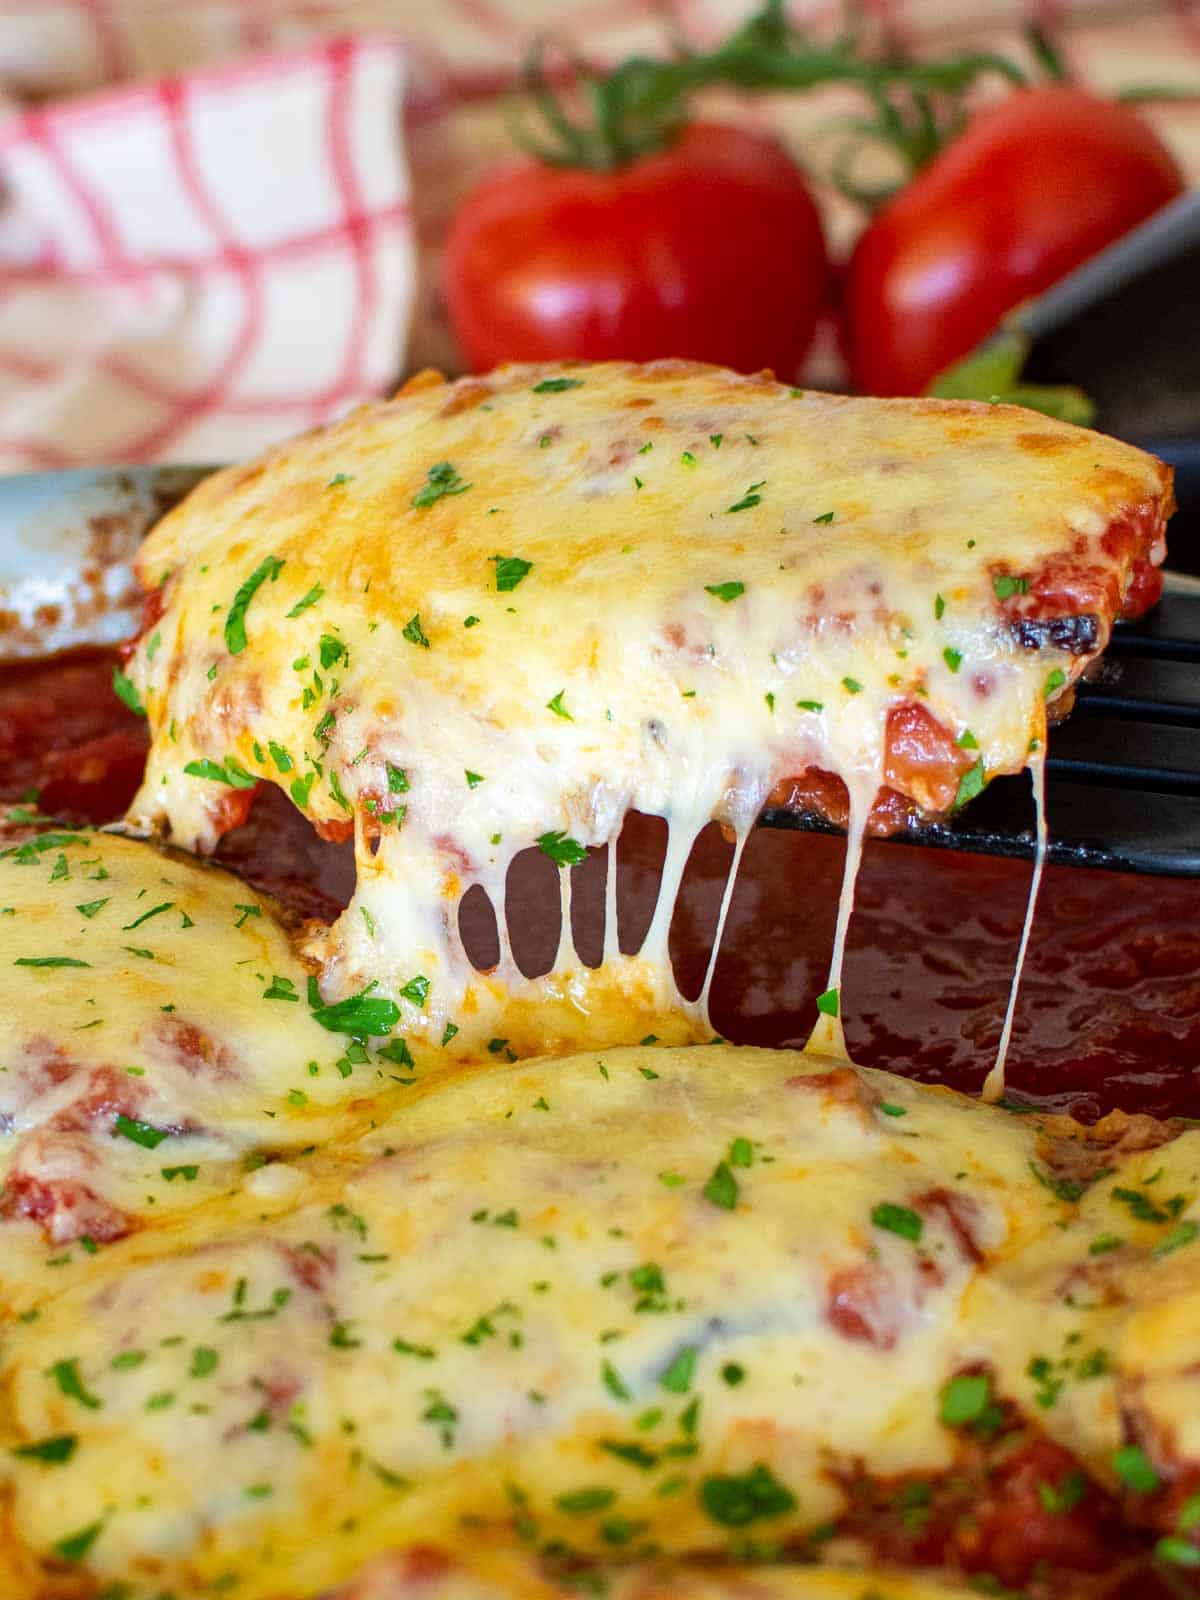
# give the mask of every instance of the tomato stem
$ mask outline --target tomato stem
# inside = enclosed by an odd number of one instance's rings
[[[969,51],[938,60],[916,61],[892,45],[882,56],[869,55],[855,26],[829,43],[818,43],[785,17],[782,0],[765,0],[763,7],[708,54],[683,48],[668,61],[632,56],[605,74],[570,58],[574,78],[590,103],[590,117],[574,122],[549,83],[545,67],[546,41],[536,41],[525,62],[524,83],[542,126],[513,130],[521,146],[549,165],[610,170],[670,144],[688,119],[690,96],[702,89],[720,85],[755,92],[809,89],[834,82],[858,86],[868,97],[876,114],[859,129],[896,149],[910,174],[930,160],[961,124],[960,97],[982,77],[995,74],[1017,87],[1027,82],[1024,72],[1006,57],[990,52]]]

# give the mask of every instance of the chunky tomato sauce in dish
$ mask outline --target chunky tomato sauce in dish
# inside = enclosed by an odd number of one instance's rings
[[[446,388],[433,383],[205,484],[150,536],[137,562],[150,598],[136,641],[8,666],[0,677],[0,1449],[0,1592],[17,1600],[485,1600],[516,1596],[783,1600],[1150,1600],[1200,1592],[1200,946],[1192,884],[930,851],[875,837],[967,802],[999,770],[1040,769],[1047,731],[1118,617],[1153,599],[1170,481],[1138,451],[1004,408],[836,401],[702,368],[517,368]],[[848,839],[752,828],[768,796],[846,823]]]

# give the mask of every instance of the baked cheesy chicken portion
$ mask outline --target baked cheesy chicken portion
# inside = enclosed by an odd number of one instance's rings
[[[849,887],[861,836],[953,810],[997,774],[1040,766],[1047,726],[1122,614],[1151,599],[1171,492],[1165,468],[1130,448],[1006,407],[832,399],[702,367],[508,368],[448,386],[432,380],[205,483],[151,534],[138,560],[151,602],[122,688],[148,715],[151,753],[123,836],[20,818],[0,850],[0,1588],[5,1600],[547,1600],[947,1600],[980,1592],[1042,1600],[1142,1600],[1200,1565],[1200,1130],[1117,1113],[1091,1128],[855,1067],[840,1050],[836,980],[806,1052],[706,1045],[705,1005],[676,991],[665,942],[681,873],[697,831],[715,817],[741,841],[769,797],[849,822]],[[354,841],[358,888],[334,926],[303,923],[202,857],[271,782],[328,838]],[[665,816],[672,830],[658,908],[639,954],[618,950],[612,856],[604,964],[585,968],[570,946],[569,869],[616,836],[630,808]],[[522,977],[503,928],[506,871],[533,844],[562,868],[564,937],[548,975]],[[500,962],[477,972],[459,936],[459,901],[478,884],[500,912]]]
[[[370,986],[399,1005],[408,1037],[471,1054],[501,1032],[516,1050],[708,1035],[704,999],[685,1007],[671,979],[665,947],[675,889],[698,830],[715,817],[743,840],[768,798],[813,806],[861,831],[895,829],[911,814],[942,815],[979,792],[991,777],[1039,761],[1048,718],[1106,642],[1114,617],[1152,593],[1171,493],[1168,469],[1138,450],[1018,409],[953,402],[846,400],[692,364],[508,367],[485,379],[418,378],[396,397],[208,480],[153,530],[138,559],[151,610],[128,670],[150,720],[151,752],[129,824],[203,851],[243,816],[259,783],[278,784],[327,836],[355,840],[358,892],[337,925],[308,942],[327,998],[346,999]],[[658,912],[640,956],[620,956],[611,914],[605,964],[595,973],[574,958],[568,915],[554,972],[533,986],[521,978],[501,929],[500,964],[483,976],[464,958],[457,904],[477,884],[502,913],[506,870],[517,852],[536,843],[564,869],[615,837],[629,808],[666,817],[672,831]]]
[[[1187,1550],[1200,1484],[1199,1134],[1121,1117],[1090,1131],[798,1053],[703,1047],[635,1048],[463,1070],[434,1091],[418,1081],[375,1104],[370,1127],[283,1154],[205,1204],[159,1211],[162,1174],[196,1151],[184,1129],[122,1155],[147,1194],[136,1232],[5,1283],[12,1312],[3,1357],[5,1596],[336,1596],[338,1600],[408,1600],[409,1595],[598,1593],[605,1567],[635,1563],[615,1594],[891,1595],[945,1592],[810,1575],[805,1560],[862,1570],[952,1565],[1016,1589],[1049,1562],[1060,1594],[1100,1594],[1130,1556],[1123,1518]],[[740,1580],[737,1564],[767,1560],[780,1570]]]

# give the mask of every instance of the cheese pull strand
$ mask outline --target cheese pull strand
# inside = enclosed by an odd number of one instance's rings
[[[1013,1029],[1022,974],[1026,960],[1044,868],[1048,843],[1045,784],[1045,757],[1039,752],[1030,762],[1030,776],[1036,814],[1036,843],[1034,865],[1029,889],[1020,942],[1011,980],[1003,1027],[994,1062],[983,1085],[982,1098],[992,1104],[1000,1099],[1005,1090],[1005,1068]]]

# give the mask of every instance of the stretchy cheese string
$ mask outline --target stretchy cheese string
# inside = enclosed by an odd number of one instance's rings
[[[1021,978],[1027,954],[1044,867],[1048,840],[1045,803],[1045,757],[1039,752],[1030,759],[1029,768],[1036,813],[1036,849],[1021,937],[1010,986],[1005,1018],[995,1060],[984,1083],[982,1096],[985,1101],[994,1102],[1003,1095],[1005,1084],[1005,1065],[1010,1044]]]
[[[846,853],[839,899],[834,941],[825,991],[837,997],[837,1014],[820,1013],[805,1048],[809,1052],[849,1060],[842,1019],[841,992],[846,942],[857,882],[861,866],[866,827],[878,788],[878,777],[874,775],[868,778],[860,776],[848,783],[849,811],[846,838]]]
[[[711,987],[719,956],[727,917],[735,888],[744,850],[749,836],[749,828],[741,827],[736,834],[734,850],[723,893],[711,951],[702,987],[696,1003],[697,1008],[706,1026],[711,1026],[709,1011],[709,1002]]]

